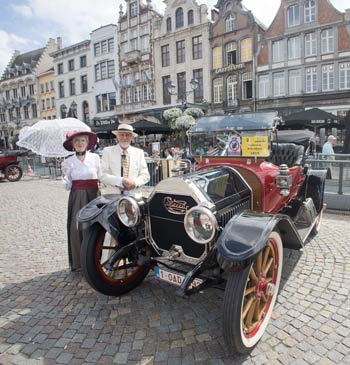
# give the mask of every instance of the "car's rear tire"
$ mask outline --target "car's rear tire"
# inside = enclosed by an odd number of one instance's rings
[[[23,170],[19,166],[15,165],[7,165],[4,172],[5,178],[11,182],[15,182],[20,180],[23,174]]]
[[[104,267],[108,261],[108,258],[102,260],[102,252],[106,250],[114,254],[119,243],[115,242],[115,246],[103,246],[106,233],[105,229],[98,224],[96,224],[89,228],[90,233],[84,240],[81,248],[81,252],[80,256],[82,269],[85,277],[89,284],[96,290],[106,295],[115,296],[119,296],[130,291],[139,285],[147,275],[150,269],[148,266],[132,266],[119,270],[118,267],[122,265],[132,264],[127,256],[117,261],[114,265],[115,271],[108,270]]]
[[[247,353],[256,345],[263,335],[270,319],[277,296],[281,277],[283,261],[283,250],[282,241],[280,235],[276,230],[270,233],[265,247],[243,271],[229,273],[224,296],[223,307],[223,330],[226,343],[231,351],[242,353]]]

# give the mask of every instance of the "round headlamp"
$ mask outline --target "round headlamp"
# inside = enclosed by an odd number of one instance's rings
[[[209,208],[198,206],[190,209],[187,212],[184,219],[184,226],[187,233],[192,240],[196,242],[201,244],[205,244],[211,241],[214,237],[218,226],[216,218]]]
[[[132,227],[136,226],[139,222],[141,215],[139,206],[135,199],[134,199],[130,197],[126,197],[120,199],[117,205],[116,212],[119,219],[126,227]]]

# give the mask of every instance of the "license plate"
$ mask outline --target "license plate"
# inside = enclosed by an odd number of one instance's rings
[[[176,273],[164,270],[165,269],[160,269],[159,267],[155,267],[155,274],[159,279],[178,286],[182,286],[181,285],[185,277],[183,274]],[[191,284],[189,288],[191,288],[200,285],[203,281],[204,280],[198,279],[194,279]]]

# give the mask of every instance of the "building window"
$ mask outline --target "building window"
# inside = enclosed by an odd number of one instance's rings
[[[136,86],[135,88],[134,86],[134,102],[140,102],[141,100],[141,88],[140,86]]]
[[[68,71],[73,71],[74,69],[74,59],[72,59],[68,61]]]
[[[274,95],[276,97],[284,96],[285,94],[285,88],[284,73],[282,72],[278,73],[276,73],[273,75],[273,79]]]
[[[225,20],[225,32],[229,32],[235,30],[236,26],[236,20],[234,15],[232,14],[230,14]]]
[[[108,51],[107,40],[103,40],[102,42],[101,40],[101,54],[103,55],[107,53],[108,53]]]
[[[114,77],[115,69],[114,64],[114,60],[109,60],[111,61],[104,61],[99,63],[95,65],[95,81],[97,81],[105,79]]]
[[[50,81],[50,90],[53,91],[54,91],[54,82],[52,81]]]
[[[288,27],[290,27],[295,26],[300,24],[300,17],[299,10],[299,6],[298,4],[294,4],[294,5],[289,6],[287,10],[287,15]]]
[[[150,87],[149,84],[143,84],[143,100],[146,101],[151,99]]]
[[[62,81],[58,83],[59,94],[59,98],[63,98],[64,96],[64,82]]]
[[[185,41],[183,40],[176,42],[176,55],[177,63],[184,63],[185,61]]]
[[[316,20],[316,5],[315,0],[310,0],[312,1],[305,1],[304,10],[304,17],[305,23],[307,23],[312,22]]]
[[[290,70],[289,73],[288,81],[289,87],[289,95],[296,95],[301,94],[301,70]]]
[[[201,35],[192,38],[192,55],[194,60],[197,59],[201,59],[202,57],[202,37]]]
[[[180,72],[182,73],[177,73],[177,81],[178,99],[180,99],[182,95],[183,96],[184,96],[186,91],[186,73],[184,72]]]
[[[130,40],[130,51],[138,50],[137,49],[138,47],[137,42],[137,38],[134,38]]]
[[[25,119],[29,119],[29,110],[28,106],[24,106],[24,115]]]
[[[249,99],[251,99],[253,96],[253,89],[252,76],[252,72],[247,72],[242,75],[243,93],[242,97],[246,100]]]
[[[33,91],[35,91],[34,88],[34,84],[30,84],[29,87],[29,93],[32,97],[33,96],[35,92]]]
[[[44,84],[40,84],[40,90],[43,95],[44,92]]]
[[[100,56],[101,54],[101,47],[100,43],[95,43],[94,46],[94,54],[95,58],[96,56]]]
[[[75,79],[70,79],[69,82],[69,86],[70,94],[71,96],[76,94],[75,85]]]
[[[198,70],[193,70],[193,78],[197,80],[198,81],[198,85],[197,89],[194,90],[194,102],[202,102],[203,98],[203,69],[196,69]]]
[[[45,91],[48,92],[49,92],[49,85],[47,81],[45,84]]]
[[[306,68],[306,93],[310,93],[317,92],[317,71],[316,67],[309,67],[311,68]]]
[[[169,104],[171,104],[171,95],[169,92],[168,88],[168,84],[170,81],[170,76],[163,76],[162,79],[163,97],[163,103],[164,105]]]
[[[130,17],[136,17],[137,15],[137,2],[134,2],[130,3]]]
[[[322,68],[322,91],[333,91],[334,89],[334,65],[332,64],[328,65],[323,65]]]
[[[340,63],[339,66],[339,88],[342,90],[346,89],[350,89],[350,63]]]
[[[30,105],[32,106],[32,116],[33,118],[37,118],[37,105],[35,104]]]
[[[263,76],[259,76],[259,97],[260,99],[267,98],[270,96],[269,89],[269,76],[267,75],[261,75]]]
[[[128,42],[123,42],[125,43],[121,43],[120,48],[120,53],[123,58],[127,52],[128,48],[127,49],[128,45]]]
[[[141,51],[144,52],[148,52],[149,50],[150,41],[149,40],[149,35],[143,35],[145,36],[141,36]]]
[[[48,97],[46,100],[46,109],[50,109],[50,100]]]
[[[225,46],[226,52],[226,65],[237,64],[237,46],[235,42],[230,42]]]
[[[176,11],[175,15],[176,19],[176,28],[180,28],[184,26],[184,21],[183,10],[182,8],[178,8]]]
[[[80,58],[80,68],[86,67],[87,63],[86,62],[86,55],[82,56]]]
[[[109,93],[101,94],[96,96],[96,108],[97,112],[100,112],[113,111],[116,104],[116,96],[114,92],[113,93]]]
[[[219,47],[217,47],[213,48],[212,52],[213,58],[213,69],[217,69],[222,67],[222,50],[220,45]]]
[[[301,58],[300,37],[298,36],[296,37],[292,37],[288,39],[288,58],[289,60]]]
[[[82,105],[83,111],[83,121],[86,123],[90,122],[89,121],[89,105],[87,101],[84,101]]]
[[[161,53],[162,67],[166,67],[170,65],[170,54],[169,45],[166,45],[161,47]]]
[[[227,79],[227,94],[228,106],[232,106],[233,104],[232,100],[233,101],[236,101],[238,98],[238,87],[237,76],[235,75],[230,75]]]
[[[188,25],[192,25],[194,22],[194,14],[193,10],[189,10],[187,14]]]
[[[169,16],[166,20],[166,30],[167,32],[171,32],[172,28],[172,21],[170,17]]]
[[[55,108],[55,98],[53,97],[51,97],[51,104],[52,108]]]
[[[247,62],[252,61],[252,40],[251,38],[247,38],[241,41],[241,62],[243,63]]]
[[[316,33],[312,32],[314,33],[309,33],[305,35],[305,57],[315,56],[317,52],[317,46],[316,37]]]
[[[88,84],[87,75],[82,75],[81,78],[81,93],[86,93],[88,90]]]
[[[21,95],[23,99],[26,95],[26,91],[25,86],[22,86],[20,90],[21,90]],[[53,83],[52,80],[51,82]]]
[[[41,108],[44,112],[45,108],[45,101],[43,98],[41,101]]]
[[[110,53],[114,51],[114,40],[115,39],[111,38],[107,40],[108,46],[108,52]]]
[[[333,53],[334,51],[334,34],[333,29],[326,29],[321,32],[321,52],[322,54],[329,53]]]
[[[6,96],[6,100],[9,101],[10,99],[10,91],[8,90],[5,91]]]
[[[273,61],[274,63],[284,61],[284,42],[283,40],[279,40],[272,43]]]
[[[63,74],[63,63],[59,63],[58,65],[57,63],[57,73],[58,75]]]
[[[217,104],[222,103],[223,99],[223,82],[222,78],[216,78],[218,79],[214,79],[213,83],[214,99],[214,103]]]

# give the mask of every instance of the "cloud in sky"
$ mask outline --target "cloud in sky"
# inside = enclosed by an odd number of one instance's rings
[[[0,11],[0,76],[9,61],[15,49],[25,52],[45,46],[49,38],[62,37],[64,47],[90,38],[91,31],[103,25],[116,24],[119,16],[119,7],[121,3],[125,12],[126,2],[123,0],[13,0],[5,2],[1,0]],[[243,0],[243,4],[261,21],[268,27],[272,21],[280,4],[280,0]],[[350,6],[349,0],[330,0],[335,7],[341,11]],[[153,8],[162,13],[165,6],[162,0],[152,0]],[[218,0],[197,0],[201,4],[206,3],[209,9],[216,4]]]

